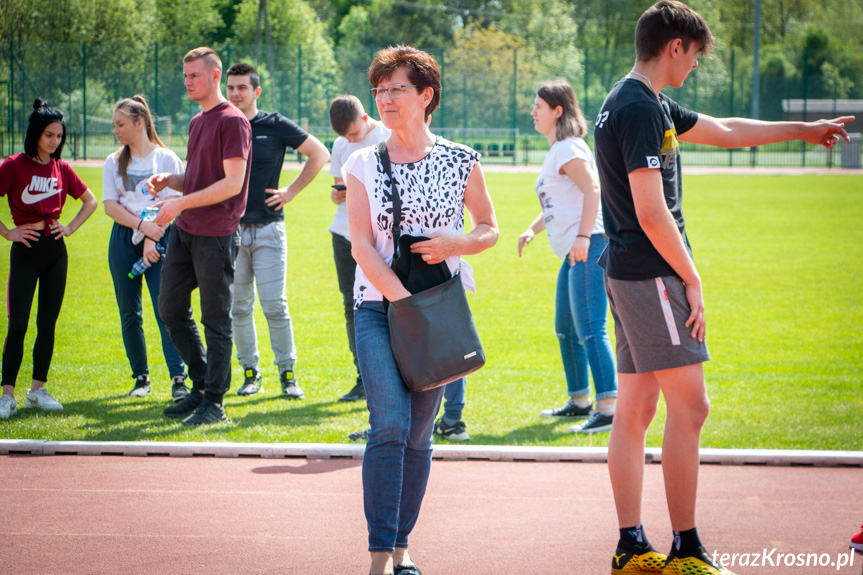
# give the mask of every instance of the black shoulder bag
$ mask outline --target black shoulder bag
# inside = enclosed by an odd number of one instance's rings
[[[393,233],[394,255],[392,268],[411,296],[388,304],[387,311],[391,347],[402,378],[409,391],[424,391],[447,384],[480,369],[485,363],[485,354],[474,323],[460,275],[452,276],[445,262],[431,265],[409,250],[412,243],[428,239],[422,236],[402,236],[400,232],[401,216],[401,201],[392,172],[385,141],[377,145],[382,165],[390,182],[393,204]]]

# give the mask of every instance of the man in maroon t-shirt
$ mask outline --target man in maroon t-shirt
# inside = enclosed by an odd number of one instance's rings
[[[218,55],[210,48],[196,48],[184,57],[183,72],[189,99],[200,103],[203,110],[190,121],[186,170],[184,174],[157,174],[148,179],[148,189],[153,196],[166,187],[183,191],[183,196],[156,203],[160,210],[155,222],[159,224],[175,223],[162,271],[159,310],[174,344],[188,367],[193,389],[183,401],[164,410],[165,416],[182,419],[182,424],[198,426],[227,420],[222,403],[231,382],[232,326],[230,313],[235,259],[239,248],[238,224],[245,210],[251,157],[251,127],[246,117],[223,97],[220,86],[222,66]],[[199,288],[202,323],[205,327],[206,350],[192,314],[191,291]]]

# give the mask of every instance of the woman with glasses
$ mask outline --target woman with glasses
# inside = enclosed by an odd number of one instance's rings
[[[94,212],[98,204],[94,195],[61,156],[66,137],[64,115],[38,98],[28,122],[23,152],[9,157],[0,165],[0,196],[7,196],[14,226],[10,229],[0,222],[0,236],[11,242],[9,279],[7,289],[8,324],[2,356],[2,395],[0,399],[0,419],[7,419],[18,413],[13,391],[23,358],[23,350],[34,296],[38,286],[37,333],[33,350],[33,365],[30,391],[26,393],[25,407],[58,412],[63,410],[63,405],[49,394],[45,387],[54,348],[56,323],[63,303],[67,278],[68,256],[64,238],[73,234]],[[83,204],[76,216],[65,226],[59,220],[67,197],[79,199]]]
[[[433,424],[441,402],[443,387],[419,393],[407,392],[390,349],[388,324],[382,300],[396,301],[410,295],[390,267],[393,258],[392,211],[392,188],[382,166],[377,146],[355,151],[344,165],[350,233],[357,265],[354,293],[356,343],[361,374],[366,389],[370,428],[363,464],[364,508],[368,526],[372,575],[419,575],[419,571],[408,553],[408,537],[416,522],[430,472]],[[402,202],[401,234],[429,237],[412,245],[411,250],[429,264],[445,262],[453,274],[459,271],[466,288],[474,288],[470,267],[460,256],[478,254],[496,243],[499,229],[476,151],[433,135],[427,121],[439,104],[441,91],[439,67],[430,54],[402,45],[380,50],[369,68],[369,78],[381,121],[393,133],[386,141],[393,179]],[[470,213],[473,230],[464,234],[464,208]]]
[[[569,429],[574,433],[603,433],[611,429],[617,394],[617,376],[606,326],[608,304],[599,257],[608,241],[604,233],[600,201],[600,188],[593,154],[582,138],[587,132],[587,126],[571,86],[562,79],[541,84],[537,92],[532,113],[535,129],[547,137],[550,148],[535,184],[542,211],[518,239],[518,256],[540,231],[546,230],[553,252],[563,260],[557,280],[555,326],[563,362],[569,399],[561,408],[543,410],[540,415],[553,418],[587,418]],[[597,403],[594,410],[590,394],[590,374],[593,378]]]

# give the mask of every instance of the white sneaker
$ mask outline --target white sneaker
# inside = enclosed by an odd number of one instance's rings
[[[0,398],[0,419],[8,419],[17,413],[17,405],[15,400],[13,396],[2,395]]]
[[[25,408],[38,408],[47,411],[63,411],[63,405],[53,398],[44,388],[40,388],[39,390],[26,393]]]

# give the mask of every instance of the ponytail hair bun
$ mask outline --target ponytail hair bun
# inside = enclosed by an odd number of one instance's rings
[[[40,98],[36,98],[34,101],[33,106],[34,111],[39,110],[41,107],[48,106],[48,102]]]

